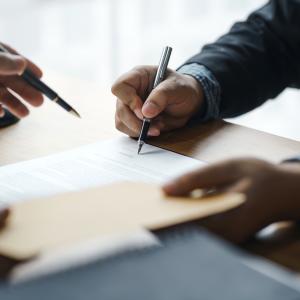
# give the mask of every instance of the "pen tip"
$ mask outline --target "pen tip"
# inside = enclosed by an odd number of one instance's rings
[[[142,144],[140,144],[138,148],[137,154],[139,155],[141,151],[142,148]]]
[[[79,118],[81,118],[80,114],[76,111],[73,109],[70,111],[69,111],[71,114]]]

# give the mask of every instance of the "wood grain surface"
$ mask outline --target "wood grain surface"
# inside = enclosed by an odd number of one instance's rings
[[[115,100],[108,89],[101,89],[96,85],[70,78],[64,78],[54,73],[48,75],[45,79],[47,83],[58,91],[60,95],[78,110],[82,114],[82,119],[77,119],[67,113],[48,100],[45,100],[45,104],[40,108],[33,108],[29,117],[23,120],[16,125],[0,130],[0,142],[1,148],[0,165],[4,165],[47,155],[104,139],[121,135],[114,129],[114,120]],[[293,155],[300,153],[300,143],[280,137],[221,121],[217,121],[202,125],[193,126],[166,134],[159,138],[150,140],[150,143],[166,149],[209,162],[214,162],[222,159],[240,156],[254,156],[276,162]],[[246,245],[246,249],[264,256],[289,268],[300,272],[300,232],[297,226],[275,226],[267,235]]]

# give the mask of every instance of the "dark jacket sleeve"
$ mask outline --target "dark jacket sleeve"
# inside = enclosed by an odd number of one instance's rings
[[[220,118],[225,118],[237,116],[253,109],[267,100],[275,97],[287,87],[300,87],[300,0],[272,0],[262,8],[252,13],[245,22],[236,23],[232,28],[229,33],[223,36],[214,43],[205,46],[200,53],[191,58],[187,63],[198,63],[207,67],[215,76],[221,87]]]

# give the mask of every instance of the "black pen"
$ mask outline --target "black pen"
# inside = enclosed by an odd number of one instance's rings
[[[80,116],[78,112],[74,109],[66,102],[55,92],[39,79],[29,70],[25,69],[23,73],[19,75],[22,78],[30,85],[34,88],[39,91],[51,100],[58,104],[60,106],[65,110],[75,116],[80,118]],[[4,46],[0,44],[0,50],[1,52],[10,53]]]
[[[169,60],[172,52],[172,48],[167,46],[163,50],[156,74],[152,90],[154,89],[164,80],[168,66]],[[146,141],[151,122],[151,119],[147,118],[144,118],[143,121],[142,127],[138,141],[138,155]]]

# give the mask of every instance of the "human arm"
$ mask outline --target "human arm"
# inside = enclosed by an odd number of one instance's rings
[[[217,215],[210,217],[202,224],[214,232],[230,240],[238,243],[246,241],[261,229],[272,223],[280,221],[300,221],[300,163],[285,163],[277,165],[260,160],[251,158],[245,159],[236,159],[223,161],[186,174],[168,183],[163,186],[163,191],[168,195],[176,196],[187,195],[192,191],[196,189],[201,189],[208,190],[215,189],[216,192],[241,193],[245,194],[245,202],[238,207]]]
[[[271,0],[264,7],[252,13],[246,21],[237,23],[232,27],[230,31],[215,42],[204,47],[201,52],[188,60],[184,65],[195,64],[202,65],[211,71],[219,83],[221,90],[221,95],[218,112],[207,116],[213,119],[219,119],[237,116],[247,112],[257,107],[269,99],[274,98],[288,86],[300,87],[300,37],[298,28],[300,27],[300,0],[294,0],[286,1],[282,0]]]

